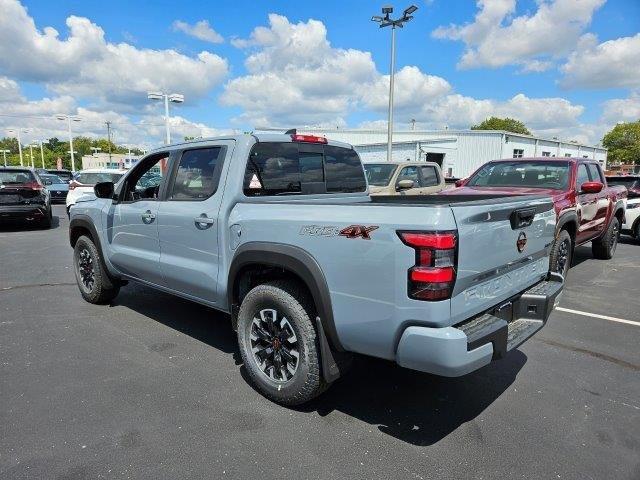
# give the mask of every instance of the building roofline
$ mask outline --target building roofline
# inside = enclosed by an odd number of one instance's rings
[[[571,141],[560,139],[556,139],[516,133],[503,130],[478,130],[464,129],[452,130],[448,129],[446,130],[397,130],[392,133],[397,134],[469,134],[473,135],[488,134],[506,135],[535,140],[592,148],[604,151],[609,151],[606,147],[581,143],[575,143]],[[329,136],[331,132],[343,133],[368,134],[386,134],[387,130],[341,128],[333,129],[325,129],[314,127],[297,128],[302,132],[322,132]],[[268,127],[255,127],[255,131],[284,131],[288,128]],[[397,144],[402,142],[393,142]]]

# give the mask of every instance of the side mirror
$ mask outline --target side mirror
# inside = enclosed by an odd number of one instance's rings
[[[465,179],[459,179],[454,182],[455,187],[462,187],[465,183]]]
[[[593,194],[601,192],[603,188],[603,184],[601,182],[595,181],[593,182],[586,182],[581,185],[581,192],[586,193]]]
[[[114,182],[99,182],[94,187],[94,192],[97,198],[113,198],[114,192]]]
[[[415,183],[413,180],[409,179],[403,179],[398,182],[398,190],[404,190],[414,188]]]

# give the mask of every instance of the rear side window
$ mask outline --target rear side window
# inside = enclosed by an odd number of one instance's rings
[[[310,145],[284,142],[280,143],[261,142],[254,145],[248,158],[243,187],[246,196],[269,196],[274,195],[365,192],[366,183],[361,163],[355,151],[345,148],[326,145]]]
[[[217,189],[219,180],[222,163],[224,146],[188,150],[183,152],[179,162],[170,198],[172,200],[202,200],[207,198],[214,194]]]
[[[421,168],[422,182],[422,186],[425,187],[435,186],[439,185],[440,181],[436,168],[433,166],[423,166]]]
[[[604,180],[597,165],[593,164],[588,164],[588,168],[589,168],[592,180],[593,181],[599,181],[603,183],[604,183]]]

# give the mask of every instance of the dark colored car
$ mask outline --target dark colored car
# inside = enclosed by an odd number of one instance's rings
[[[66,197],[69,190],[69,183],[57,175],[50,174],[41,174],[39,175],[45,186],[50,194],[52,203],[65,203]]]
[[[50,174],[56,175],[68,183],[70,181],[73,179],[73,174],[74,173],[69,170],[62,170],[50,169],[46,172]]]
[[[627,175],[623,176],[607,176],[606,178],[608,185],[621,185],[627,188],[628,194],[628,198],[640,198],[640,175]]]
[[[9,167],[0,167],[0,224],[12,220],[21,220],[37,223],[44,228],[50,228],[52,219],[51,196],[38,175],[33,171],[27,168]]]
[[[619,186],[609,186],[598,161],[580,158],[543,158],[530,158],[494,160],[483,165],[467,178],[456,182],[456,188],[443,191],[442,195],[484,195],[499,194],[544,195],[552,197],[558,221],[556,237],[551,250],[550,269],[565,276],[570,266],[574,247],[591,241],[594,258],[611,259],[615,251],[621,227],[624,222],[626,189]]]

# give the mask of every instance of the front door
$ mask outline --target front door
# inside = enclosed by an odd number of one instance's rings
[[[575,188],[577,197],[577,212],[579,223],[576,239],[578,244],[580,244],[591,239],[596,233],[597,213],[598,209],[597,200],[597,194],[586,193],[581,190],[582,184],[591,180],[586,164],[580,163],[578,166],[576,182]]]
[[[166,201],[161,203],[158,213],[158,231],[160,246],[160,264],[168,288],[213,303],[218,303],[218,278],[219,256],[218,234],[221,227],[217,222],[223,193],[220,177],[225,158],[230,158],[234,145],[234,141],[219,141],[204,147],[194,147],[177,152],[175,160],[177,164],[172,184],[168,189]]]
[[[396,191],[401,195],[415,195],[420,194],[420,190],[421,188],[420,184],[419,167],[415,165],[410,166],[406,166],[401,169],[397,177],[396,184]],[[413,181],[413,187],[409,188],[401,189],[399,183],[403,180],[409,180]]]
[[[127,176],[119,193],[117,202],[111,207],[106,216],[107,247],[110,251],[109,256],[111,261],[117,269],[125,275],[159,285],[164,284],[159,265],[160,252],[159,248],[157,216],[164,183],[168,153],[159,153],[142,160]]]

